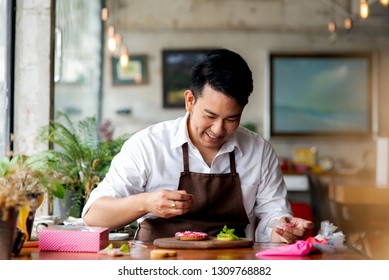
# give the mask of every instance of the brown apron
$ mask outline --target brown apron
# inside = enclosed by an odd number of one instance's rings
[[[143,241],[152,241],[155,239],[165,237],[174,237],[176,232],[185,230],[206,232],[210,236],[214,236],[221,231],[224,225],[235,229],[234,233],[240,237],[245,237],[245,229],[249,221],[244,207],[239,176],[236,171],[234,151],[230,152],[230,165],[231,173],[219,174],[196,173],[189,171],[189,167],[188,144],[186,143],[182,146],[183,150],[184,171],[181,173],[178,190],[185,190],[189,193],[194,195],[194,202],[189,212],[183,215],[165,219],[166,218],[145,219],[139,226],[136,238]]]

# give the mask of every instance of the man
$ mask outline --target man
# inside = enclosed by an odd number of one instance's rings
[[[286,188],[275,152],[269,143],[260,136],[239,126],[243,110],[253,90],[252,73],[244,59],[237,53],[224,49],[211,52],[192,68],[190,87],[185,93],[186,115],[177,119],[153,125],[135,134],[124,144],[120,153],[113,159],[110,169],[105,178],[93,191],[83,210],[84,223],[91,226],[104,226],[114,229],[138,220],[139,226],[137,238],[146,242],[162,237],[173,237],[175,232],[188,230],[205,232],[214,237],[226,224],[228,228],[234,228],[237,235],[241,237],[253,238],[257,241],[294,242],[303,235],[305,231],[313,226],[310,221],[292,217],[288,201]]]

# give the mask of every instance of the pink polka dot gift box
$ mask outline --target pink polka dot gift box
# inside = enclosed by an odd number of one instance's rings
[[[39,231],[39,251],[52,251],[75,252],[98,252],[107,246],[109,242],[109,229],[104,227],[94,227],[70,225],[52,225]]]

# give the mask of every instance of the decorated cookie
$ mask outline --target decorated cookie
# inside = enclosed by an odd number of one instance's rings
[[[208,239],[208,234],[203,232],[189,231],[186,231],[182,232],[178,232],[175,234],[175,238],[179,240],[185,241],[192,240],[204,240]]]

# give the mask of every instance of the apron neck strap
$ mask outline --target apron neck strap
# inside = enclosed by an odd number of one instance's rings
[[[235,156],[234,151],[233,151],[229,153],[230,163],[230,165],[231,173],[235,174],[236,172]]]
[[[184,172],[189,172],[189,158],[188,147],[188,143],[186,143],[188,142],[184,143],[182,147],[183,153],[184,169]]]

